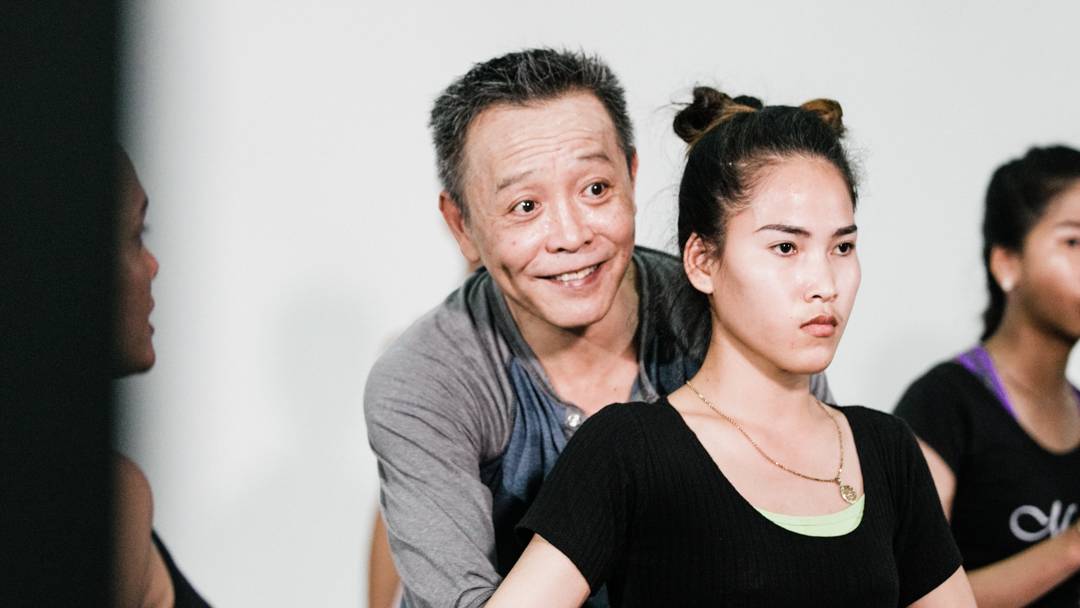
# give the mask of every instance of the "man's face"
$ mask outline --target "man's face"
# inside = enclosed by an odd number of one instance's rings
[[[518,323],[540,323],[564,329],[582,329],[605,318],[624,279],[634,246],[634,171],[618,143],[614,125],[599,100],[590,93],[575,93],[527,106],[501,105],[484,110],[470,125],[465,143],[464,192],[469,218],[455,233],[467,257],[477,257],[499,285]]]

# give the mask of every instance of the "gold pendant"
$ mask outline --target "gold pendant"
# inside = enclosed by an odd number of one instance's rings
[[[857,499],[856,491],[849,485],[843,483],[838,480],[836,480],[842,499],[849,504],[854,504]]]

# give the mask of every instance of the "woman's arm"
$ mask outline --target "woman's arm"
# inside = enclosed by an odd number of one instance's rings
[[[1070,577],[1080,569],[1080,522],[1062,534],[1042,541],[1021,552],[1002,560],[971,572],[970,580],[980,607],[990,608],[1028,605]]]
[[[1008,607],[1027,605],[1043,595],[1080,570],[1080,522],[1065,533],[1042,541],[1021,552],[1002,560],[975,570],[969,573],[970,584],[980,608]],[[951,507],[955,493],[956,479],[953,472],[932,447],[920,441],[920,445],[929,466],[947,517],[951,517]]]
[[[577,608],[588,598],[590,590],[587,581],[570,559],[536,533],[520,558],[486,605],[487,608],[561,608]]]

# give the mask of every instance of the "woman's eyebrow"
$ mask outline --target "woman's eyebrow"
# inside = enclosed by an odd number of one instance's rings
[[[758,228],[755,232],[767,230],[772,230],[805,237],[812,236],[809,231],[801,227],[783,224],[770,224]],[[843,236],[857,232],[857,226],[853,224],[838,229],[833,233],[833,237]]]
[[[810,237],[810,232],[805,229],[800,227],[782,224],[769,224],[759,228],[754,232],[759,232],[767,230],[777,231],[806,237]]]

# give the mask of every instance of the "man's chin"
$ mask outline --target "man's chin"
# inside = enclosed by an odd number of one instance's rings
[[[576,306],[570,307],[554,305],[545,305],[534,308],[534,317],[548,325],[568,332],[582,332],[603,320],[610,307],[597,303],[591,306]]]

